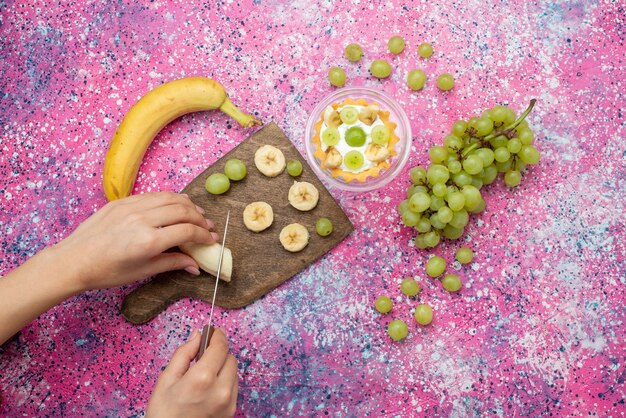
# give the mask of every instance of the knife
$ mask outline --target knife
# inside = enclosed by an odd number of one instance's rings
[[[200,346],[198,353],[196,357],[196,362],[201,358],[209,344],[214,331],[214,327],[212,325],[212,319],[218,285],[220,275],[227,232],[230,214],[230,211],[228,211],[224,230],[220,255],[217,272],[209,319],[207,324],[204,325],[202,332]]]

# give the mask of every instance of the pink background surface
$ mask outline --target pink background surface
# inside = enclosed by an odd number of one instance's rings
[[[227,332],[240,372],[239,414],[250,416],[625,416],[625,239],[624,8],[614,1],[438,1],[430,2],[302,1],[146,2],[77,0],[70,2],[0,1],[0,229],[1,233],[0,274],[6,274],[34,253],[67,236],[77,225],[105,203],[101,185],[102,164],[111,135],[128,108],[151,87],[188,75],[207,75],[225,84],[235,104],[268,122],[275,120],[302,152],[306,118],[316,103],[333,90],[324,79],[329,66],[345,67],[349,86],[373,86],[393,96],[406,110],[414,132],[411,160],[397,181],[379,191],[358,195],[331,190],[355,225],[355,232],[326,256],[259,301],[241,310],[216,310],[216,323]],[[155,380],[176,347],[208,318],[209,304],[187,299],[178,302],[147,325],[133,326],[120,317],[119,306],[132,287],[90,292],[71,299],[40,317],[0,353],[0,390],[3,396],[2,415],[92,415],[125,416],[142,415]],[[441,142],[452,122],[504,102],[521,111],[532,97],[539,100],[529,119],[543,157],[539,166],[529,169],[520,188],[509,190],[499,183],[486,189],[487,211],[471,220],[467,234],[458,242],[447,242],[430,252],[415,249],[412,229],[402,226],[395,209],[409,183],[408,168],[427,161],[427,147]],[[216,111],[184,116],[161,133],[145,157],[134,193],[179,189],[250,134]],[[460,245],[472,246],[477,256],[470,266],[453,265],[465,282],[461,293],[450,295],[424,274],[424,262],[432,252],[451,260]],[[394,343],[386,336],[386,325],[393,317],[407,320],[410,334],[403,343]],[[411,318],[412,309],[420,300],[433,306],[435,318],[431,325],[420,329]],[[380,82],[367,76],[370,60],[387,58],[394,68],[391,78]],[[404,83],[407,71],[422,67],[430,77],[424,90],[413,94]],[[417,299],[401,298],[398,285],[406,275],[415,276],[424,289]],[[366,55],[359,64],[348,63],[341,53],[348,41],[361,43]],[[407,49],[398,57],[386,53],[386,40],[396,33],[407,39]],[[391,315],[381,316],[372,309],[373,300],[386,293],[396,302]],[[434,79],[441,72],[452,72],[458,82],[450,93],[437,91]],[[417,56],[417,44],[431,41],[436,53],[427,62]]]

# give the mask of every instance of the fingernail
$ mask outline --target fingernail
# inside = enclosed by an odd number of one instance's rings
[[[211,232],[211,235],[215,241],[218,241],[219,237],[219,235],[217,233],[213,232]]]
[[[189,195],[185,193],[180,193],[180,195],[185,197],[189,198]]]
[[[204,214],[205,212],[206,211],[202,208],[196,205],[195,204],[196,209],[200,214]]]
[[[200,275],[200,272],[198,268],[191,266],[189,266],[184,269],[184,270],[193,275],[196,276]]]
[[[209,229],[211,229],[215,227],[214,222],[208,219],[205,219],[207,225]]]

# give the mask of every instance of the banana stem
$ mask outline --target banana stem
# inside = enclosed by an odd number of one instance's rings
[[[232,103],[228,97],[227,97],[224,102],[219,109],[226,114],[230,116],[238,122],[241,126],[246,127],[250,127],[256,124],[262,124],[259,120],[250,115],[243,112]]]

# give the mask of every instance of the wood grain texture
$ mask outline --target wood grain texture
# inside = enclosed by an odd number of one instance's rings
[[[192,181],[184,190],[196,204],[206,210],[206,217],[214,221],[218,232],[223,232],[227,211],[232,211],[226,241],[233,254],[233,275],[230,283],[220,281],[215,304],[225,308],[238,308],[248,305],[284,282],[331,249],[348,235],[353,229],[352,224],[298,151],[275,123],[270,123],[243,142]],[[183,271],[174,271],[157,275],[149,282],[130,293],[124,300],[121,310],[124,317],[129,321],[136,324],[147,322],[179,298],[192,297],[211,302],[216,278],[204,272],[198,278]],[[286,171],[274,178],[265,177],[254,166],[254,154],[259,147],[266,144],[272,145],[282,150],[287,161],[297,159],[302,163],[304,170],[298,181],[307,181],[315,185],[320,193],[319,204],[309,212],[298,211],[289,204],[287,196],[289,189],[295,180]],[[237,157],[246,164],[248,171],[247,177],[239,182],[231,182],[231,189],[223,195],[215,196],[207,193],[204,186],[206,178],[211,174],[223,171],[226,161]],[[259,233],[250,232],[243,224],[243,209],[253,201],[265,201],[272,206],[274,213],[274,223],[267,229]],[[290,253],[283,248],[278,238],[282,227],[295,222],[303,224],[310,233],[309,245],[297,253]],[[334,232],[328,237],[319,237],[315,231],[315,221],[322,216],[333,220]]]

